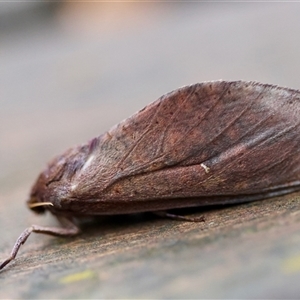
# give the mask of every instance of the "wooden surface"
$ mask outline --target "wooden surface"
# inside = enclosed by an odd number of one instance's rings
[[[297,37],[300,27],[299,4],[227,4],[192,4],[186,5],[164,4],[108,4],[100,6],[65,4],[53,11],[51,17],[37,25],[7,28],[0,22],[0,144],[0,258],[6,259],[17,237],[29,224],[52,225],[57,223],[50,215],[36,216],[24,206],[32,183],[50,158],[72,145],[82,143],[99,134],[165,93],[186,84],[215,79],[233,79],[256,80],[300,89],[299,80],[300,62],[298,58],[300,47]],[[83,233],[77,237],[66,239],[33,234],[21,249],[17,259],[0,273],[0,299],[76,298],[298,298],[300,293],[300,194],[292,195],[236,206],[181,212],[192,216],[205,215],[205,223],[181,222],[157,217],[147,214],[99,219],[82,224]]]

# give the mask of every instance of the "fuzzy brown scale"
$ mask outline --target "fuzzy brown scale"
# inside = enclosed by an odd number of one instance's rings
[[[73,221],[84,216],[123,214],[148,211],[159,212],[176,208],[238,203],[263,199],[300,190],[300,137],[299,133],[300,121],[300,91],[257,83],[239,81],[233,82],[217,81],[201,83],[181,88],[165,95],[103,134],[91,140],[87,144],[70,149],[50,162],[46,170],[40,175],[32,189],[27,205],[35,212],[42,213],[48,210],[62,222],[62,227],[44,227],[33,225],[25,230],[18,239],[9,258],[0,265],[0,269],[14,259],[20,247],[32,232],[64,236],[76,235],[80,231]],[[198,221],[194,219],[162,213],[166,216],[179,219]]]

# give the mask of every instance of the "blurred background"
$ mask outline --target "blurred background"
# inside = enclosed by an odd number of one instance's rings
[[[300,42],[299,38],[300,20],[300,3],[218,2],[121,2],[115,3],[103,2],[18,2],[0,2],[0,212],[1,216],[0,227],[3,244],[3,251],[7,252],[22,227],[27,226],[31,213],[23,206],[30,188],[37,175],[51,158],[73,145],[82,143],[100,134],[115,124],[164,94],[181,86],[203,81],[218,80],[251,80],[300,89]]]

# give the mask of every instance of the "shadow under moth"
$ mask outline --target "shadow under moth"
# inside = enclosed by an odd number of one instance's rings
[[[300,91],[271,85],[240,81],[215,81],[200,83],[183,87],[165,95],[103,134],[82,145],[71,148],[50,162],[45,171],[41,173],[33,187],[27,204],[29,208],[38,213],[49,211],[61,221],[62,227],[45,227],[33,225],[26,229],[17,240],[10,256],[0,266],[0,270],[16,257],[18,250],[32,232],[61,236],[69,236],[78,234],[80,230],[75,222],[83,216],[123,214],[142,212],[156,212],[179,219],[194,220],[184,217],[168,214],[167,209],[247,202],[285,194],[300,190]]]

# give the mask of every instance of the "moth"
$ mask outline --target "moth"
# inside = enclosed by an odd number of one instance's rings
[[[50,162],[45,171],[40,174],[32,189],[27,205],[36,213],[51,212],[61,223],[63,227],[44,227],[33,225],[26,229],[17,240],[10,256],[0,266],[0,270],[15,258],[20,247],[27,239],[32,232],[61,236],[69,236],[78,234],[80,230],[75,221],[86,216],[125,214],[143,212],[165,212],[170,209],[247,202],[285,194],[300,190],[300,91],[261,83],[238,81],[212,81],[182,87],[165,95],[103,134],[82,145],[71,148]]]

